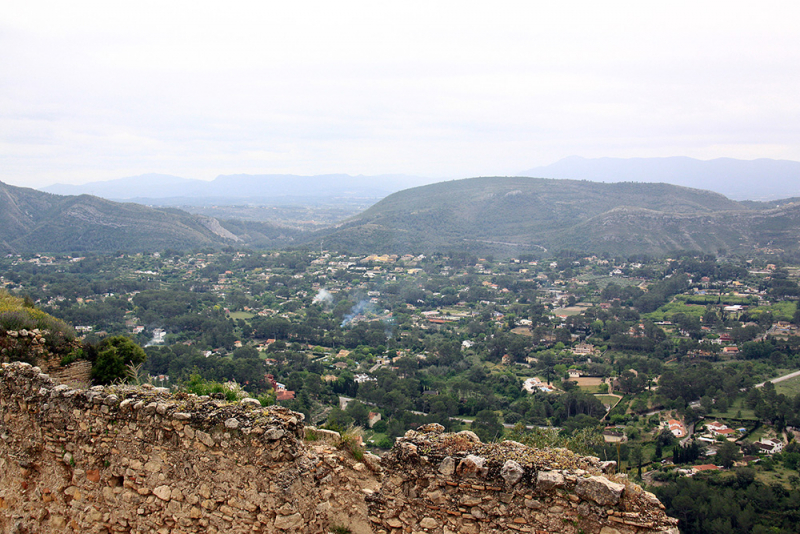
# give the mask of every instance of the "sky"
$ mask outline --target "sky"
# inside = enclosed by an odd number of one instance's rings
[[[26,187],[105,180],[153,172],[209,180],[221,174],[408,174],[442,179],[484,175],[510,175],[569,156],[620,157],[770,158],[800,160],[800,3],[769,1],[576,2],[371,1],[225,2],[188,1],[75,2],[5,2],[0,17],[0,181]]]

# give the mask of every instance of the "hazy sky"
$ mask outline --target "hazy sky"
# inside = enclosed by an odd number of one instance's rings
[[[230,173],[361,174],[402,173],[444,178],[514,173],[570,155],[628,157],[669,156],[800,159],[800,2],[740,1],[601,2],[373,1],[246,2],[160,1],[39,2],[5,2],[0,13],[0,182],[36,187],[57,183],[77,183],[154,172],[204,179]]]

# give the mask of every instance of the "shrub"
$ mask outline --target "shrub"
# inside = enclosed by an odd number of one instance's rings
[[[130,339],[124,336],[115,336],[106,339],[99,345],[97,359],[92,369],[92,379],[101,384],[107,384],[125,379],[127,374],[126,366],[130,364],[135,366],[145,361],[146,357],[145,351]]]
[[[363,430],[359,427],[350,426],[344,431],[340,433],[340,440],[337,446],[340,450],[348,451],[355,460],[362,461],[364,457],[363,438],[362,440]]]

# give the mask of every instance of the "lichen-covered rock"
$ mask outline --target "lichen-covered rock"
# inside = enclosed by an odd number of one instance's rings
[[[507,460],[503,465],[501,471],[501,475],[506,482],[506,483],[511,485],[515,484],[521,480],[525,473],[525,471],[519,463],[513,460]]]
[[[243,407],[254,409],[258,409],[261,408],[261,404],[259,400],[252,398],[243,398],[240,402]]]
[[[560,473],[555,471],[539,471],[537,474],[537,488],[543,491],[550,491],[557,488],[563,487],[565,484],[564,476]]]
[[[450,476],[454,474],[456,467],[456,462],[452,457],[446,456],[439,465],[438,472],[445,476]]]

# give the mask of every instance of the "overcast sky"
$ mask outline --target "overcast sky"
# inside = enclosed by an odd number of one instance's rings
[[[669,156],[800,159],[800,2],[738,1],[604,2],[371,1],[249,2],[157,1],[39,2],[5,2],[0,13],[0,181],[34,188],[55,183],[79,183],[156,172],[206,180],[230,173],[357,174],[403,173],[441,178],[512,174],[571,155],[626,157]]]

